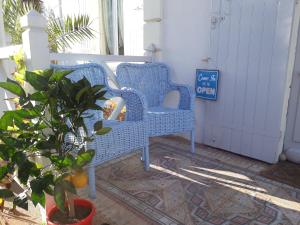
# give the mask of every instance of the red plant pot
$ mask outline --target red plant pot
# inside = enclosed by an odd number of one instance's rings
[[[84,199],[75,199],[74,202],[75,206],[78,205],[85,207],[92,209],[91,210],[90,214],[85,218],[78,222],[77,223],[69,224],[67,225],[92,225],[92,222],[94,217],[96,213],[96,209],[94,205],[89,201]],[[56,224],[50,221],[50,219],[55,212],[59,210],[58,209],[55,204],[47,213],[47,224],[50,225],[58,225],[60,224]]]

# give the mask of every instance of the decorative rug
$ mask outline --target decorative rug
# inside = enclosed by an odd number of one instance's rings
[[[261,175],[267,178],[281,182],[297,188],[300,188],[300,165],[286,161],[284,162],[279,162],[278,164],[270,166],[270,167],[266,169],[261,172]]]
[[[142,224],[153,224],[174,225],[178,224],[191,225],[203,224],[208,225],[263,225],[267,224],[282,225],[300,225],[300,190],[279,182],[268,179],[240,167],[224,163],[212,158],[190,153],[180,147],[176,147],[163,143],[153,143],[150,148],[151,168],[149,172],[145,172],[138,153],[121,160],[97,169],[97,191],[113,199],[136,215],[140,215],[148,221]]]

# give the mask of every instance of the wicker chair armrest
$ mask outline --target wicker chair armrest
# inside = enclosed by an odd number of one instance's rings
[[[170,87],[170,91],[178,91],[180,94],[179,109],[188,110],[194,110],[195,95],[195,91],[194,90],[191,86],[185,85],[181,85],[172,83]]]
[[[126,104],[126,120],[129,121],[138,121],[145,120],[146,118],[147,103],[146,98],[141,92],[135,89],[131,88],[124,87],[120,89],[112,89],[111,91],[114,96],[122,97],[124,100]]]

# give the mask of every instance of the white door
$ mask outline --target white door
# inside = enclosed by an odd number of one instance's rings
[[[292,148],[299,151],[300,153],[300,35],[298,35],[298,44],[296,52],[295,67],[294,66],[293,78],[291,88],[291,96],[290,96],[288,113],[287,128],[285,138],[284,146],[285,150]]]
[[[204,139],[205,144],[271,163],[277,162],[280,151],[278,147],[281,136],[281,122],[284,98],[291,31],[295,1],[291,0],[212,0],[211,50],[211,57],[210,66],[221,71],[218,100],[214,102],[206,101]]]

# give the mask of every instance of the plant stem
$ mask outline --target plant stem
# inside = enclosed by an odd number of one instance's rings
[[[67,203],[69,210],[69,216],[70,218],[74,218],[76,217],[75,212],[74,197],[75,196],[71,193],[70,192],[66,192]]]

